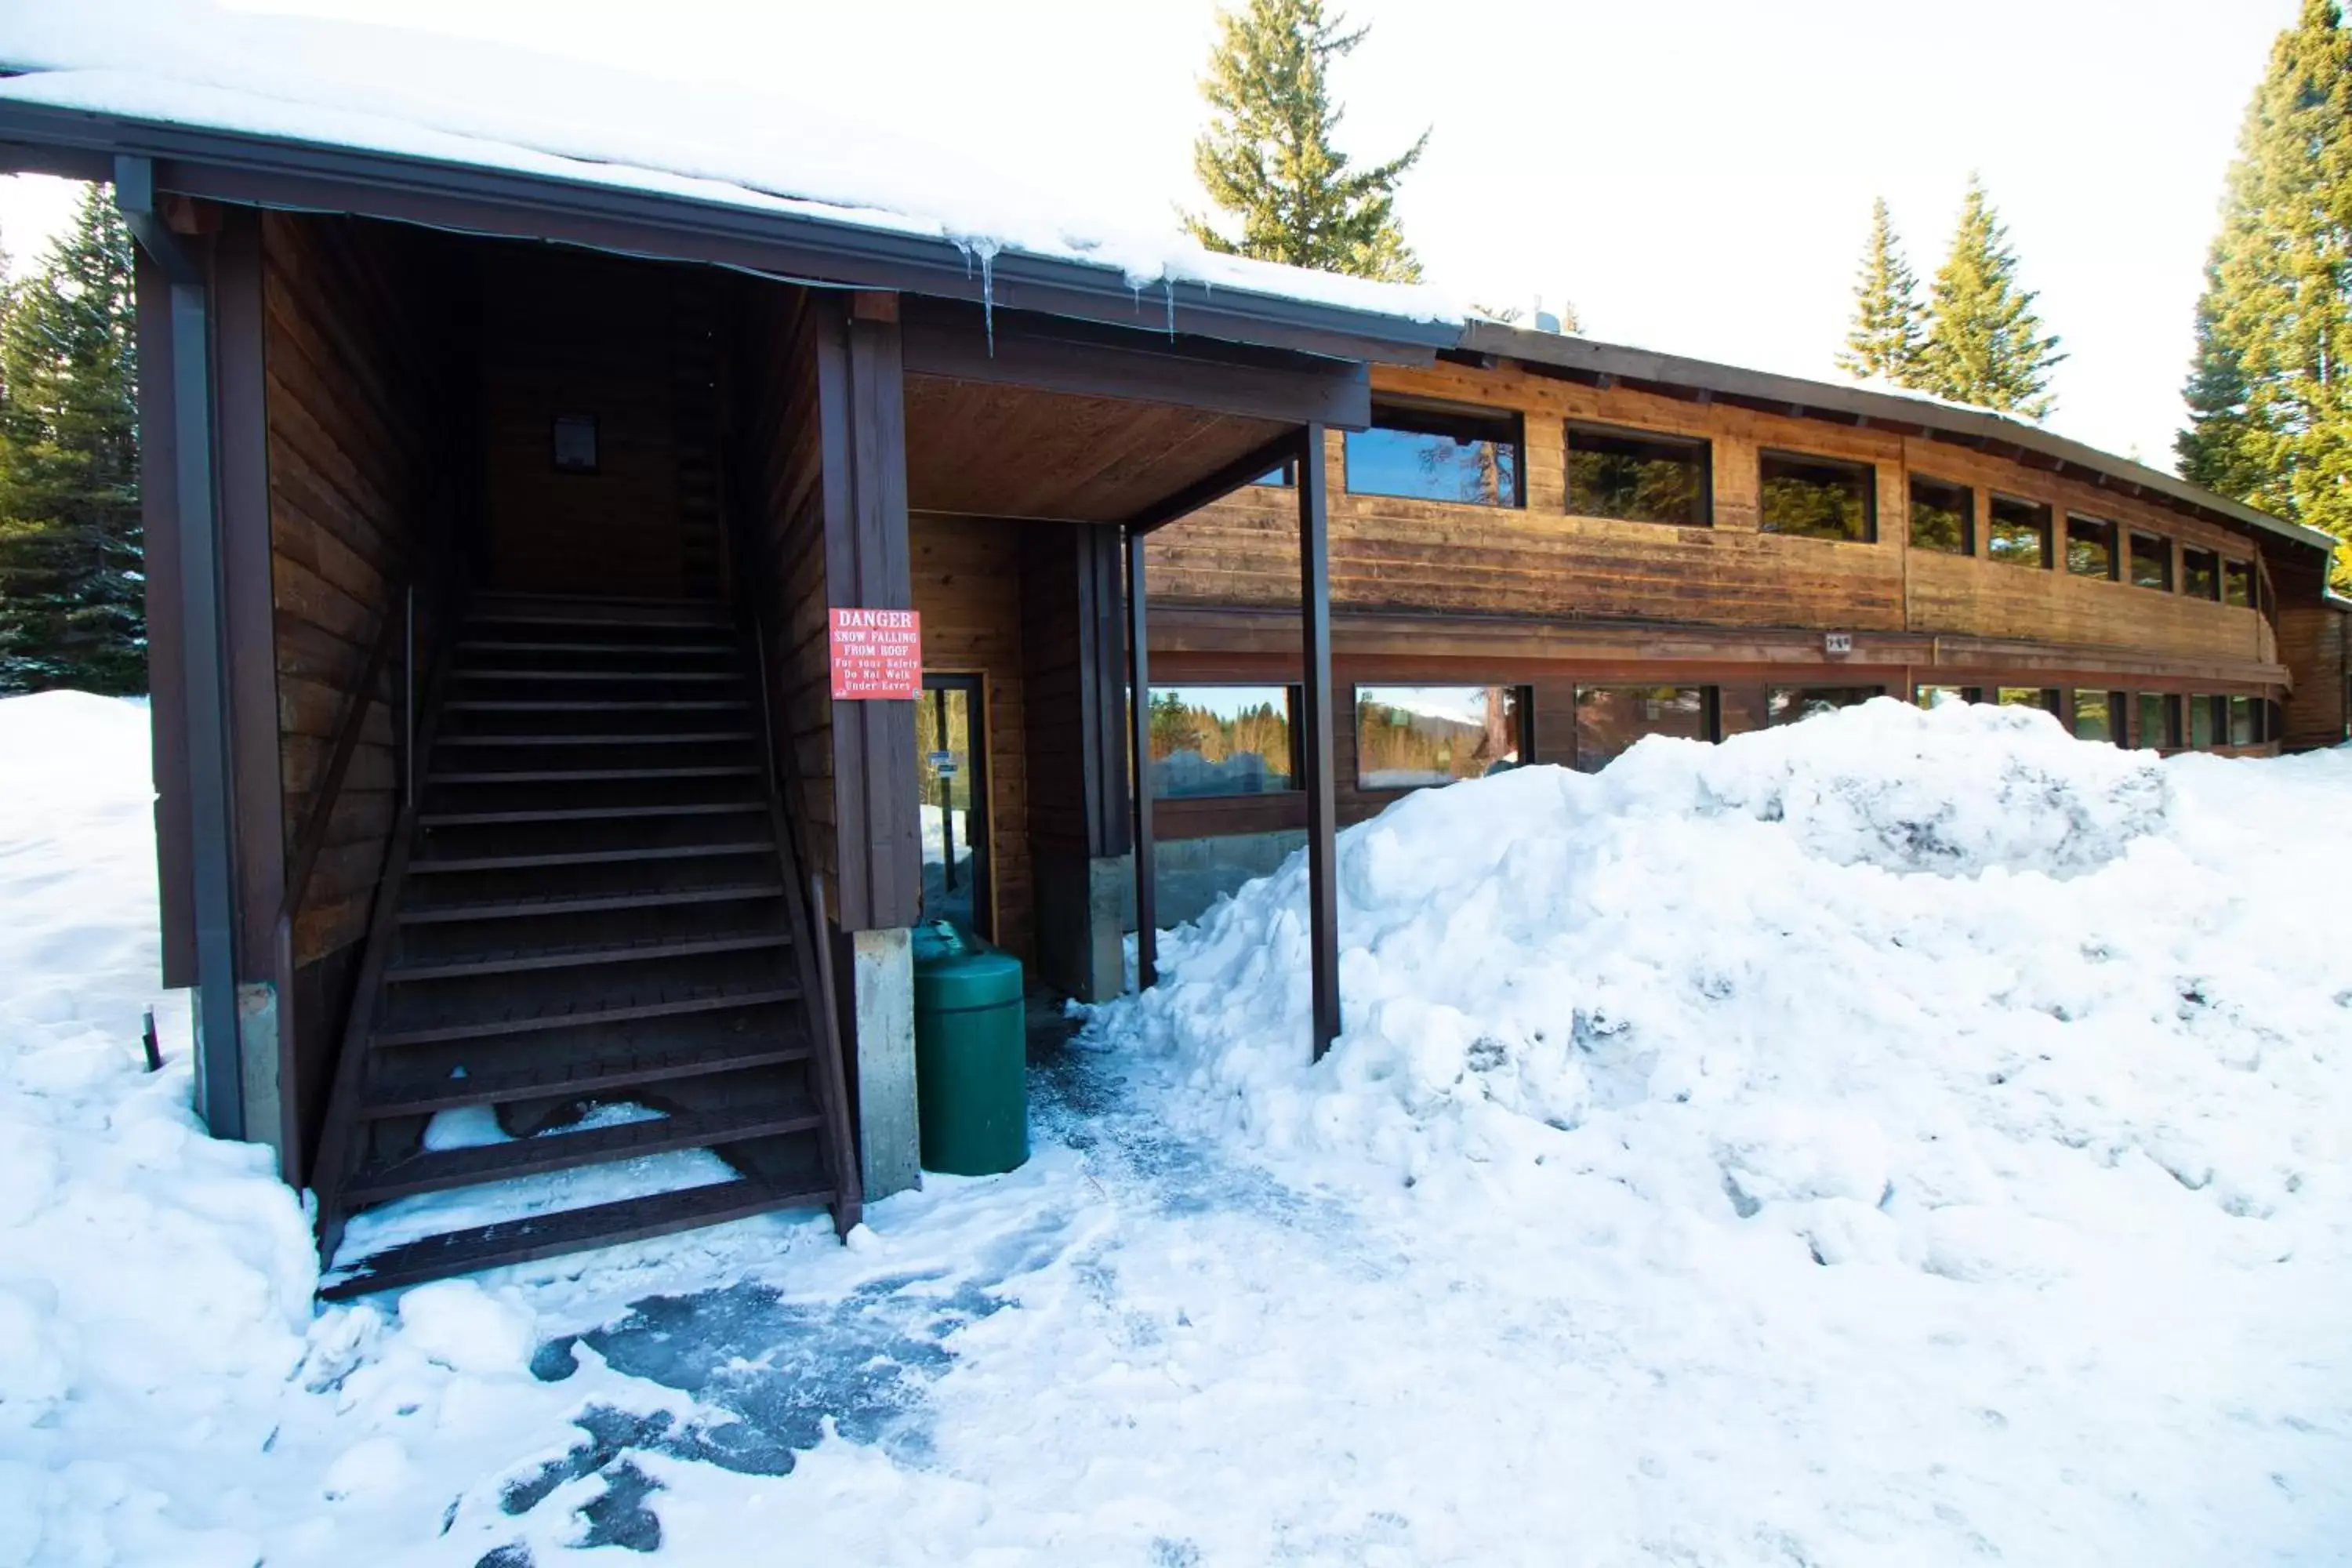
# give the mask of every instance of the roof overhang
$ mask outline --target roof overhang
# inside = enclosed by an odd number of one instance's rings
[[[1461,340],[1458,322],[1423,321],[1226,285],[1177,279],[1139,290],[1117,267],[1005,249],[983,268],[954,239],[669,191],[651,191],[588,177],[569,177],[0,99],[0,170],[109,180],[121,155],[152,160],[155,192],[258,206],[352,214],[488,237],[551,241],[649,258],[712,264],[810,283],[925,295],[1164,334],[1202,337],[1345,360],[1419,364]]]
[[[1900,431],[2017,458],[2027,464],[2134,496],[2147,495],[2215,522],[2255,530],[2325,554],[2338,542],[2323,531],[2279,519],[2160,470],[2121,458],[2001,415],[1857,387],[1814,382],[1635,348],[1474,320],[1464,330],[1460,353],[1475,357],[1510,358],[1538,371],[1607,385],[1622,384],[1678,397],[1718,401],[1774,413]]]

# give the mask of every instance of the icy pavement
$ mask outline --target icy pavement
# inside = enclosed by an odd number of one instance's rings
[[[254,1156],[189,1130],[184,1011],[166,1013],[166,1072],[139,1072],[135,1035],[154,965],[141,710],[68,696],[0,705],[0,1563],[529,1565],[793,1560],[890,1564],[2352,1563],[2352,978],[2326,868],[2352,851],[2352,757],[2153,765],[2000,718],[1863,719],[1694,753],[1643,747],[1598,782],[1528,775],[1423,795],[1347,839],[1351,1035],[1310,1072],[1293,1006],[1294,887],[1265,882],[1171,944],[1173,976],[1150,1003],[1116,1005],[1034,1075],[1037,1153],[1023,1171],[887,1199],[845,1247],[822,1216],[775,1216],[312,1313],[300,1212]]]

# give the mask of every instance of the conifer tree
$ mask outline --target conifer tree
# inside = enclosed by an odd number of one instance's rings
[[[2336,0],[2305,0],[2298,22],[2279,36],[2244,121],[2197,313],[2197,347],[2185,393],[2191,418],[2175,443],[2182,476],[2273,512],[2352,540],[2352,384],[2344,367],[2352,348],[2352,41]],[[2339,581],[2352,587],[2352,564],[2339,552]]]
[[[1924,342],[1925,312],[1916,297],[1916,277],[1904,257],[1892,227],[1888,206],[1883,197],[1874,201],[1871,236],[1855,281],[1855,315],[1844,349],[1836,357],[1837,365],[1858,379],[1879,378],[1907,387],[1916,376]]]
[[[1213,112],[1194,147],[1195,171],[1212,205],[1239,221],[1239,237],[1233,237],[1208,216],[1184,214],[1186,228],[1208,248],[1319,269],[1396,281],[1418,281],[1421,268],[1394,219],[1393,204],[1397,184],[1423,154],[1429,132],[1395,159],[1358,170],[1333,142],[1343,111],[1331,96],[1328,68],[1360,44],[1368,29],[1345,30],[1343,17],[1325,15],[1321,0],[1244,0],[1240,9],[1219,13],[1219,38],[1199,89]]]
[[[141,521],[137,494],[137,447],[131,243],[107,186],[88,189],[69,229],[16,291],[0,331],[0,693],[69,686],[111,693],[143,691],[146,678]]]
[[[2032,305],[2037,295],[2018,286],[2016,256],[1979,179],[1971,178],[1949,254],[1933,282],[1927,338],[1912,385],[1947,399],[2042,420],[2052,407],[2048,386],[2050,370],[2063,359],[2056,334],[2045,336]]]

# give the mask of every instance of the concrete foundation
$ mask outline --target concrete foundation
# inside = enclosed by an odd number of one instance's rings
[[[1050,988],[1085,1002],[1098,1002],[1119,994],[1125,987],[1123,934],[1132,922],[1132,862],[1128,856],[1040,862],[1035,871],[1036,978]]]
[[[862,1183],[868,1202],[920,1186],[919,1143],[915,1064],[910,930],[896,928],[853,932],[852,989]]]
[[[1195,919],[1209,910],[1220,897],[1232,893],[1254,878],[1269,874],[1307,842],[1304,829],[1285,829],[1266,832],[1160,841],[1155,850],[1157,922],[1164,930]],[[1128,930],[1134,926],[1131,906],[1124,922]]]

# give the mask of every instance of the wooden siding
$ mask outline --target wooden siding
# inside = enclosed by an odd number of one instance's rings
[[[2116,491],[1916,436],[1550,379],[1506,365],[1487,370],[1445,363],[1425,371],[1375,368],[1375,394],[1507,408],[1524,416],[1523,508],[1496,508],[1351,494],[1346,490],[1344,437],[1330,437],[1332,596],[1339,612],[1669,626],[1704,644],[1706,631],[1804,630],[2043,642],[2173,661],[2181,679],[2234,677],[2280,660],[2275,631],[2258,611],[2068,575],[2060,552],[2057,569],[2032,572],[1981,555],[1987,502],[1993,492],[2048,502],[2060,529],[2070,511],[2137,529],[2241,561],[2278,556],[2286,550]],[[1250,487],[1152,535],[1148,562],[1154,604],[1272,607],[1297,604],[1296,505],[1286,489]],[[1566,511],[1566,423],[1572,420],[1702,438],[1710,445],[1714,526],[1683,527],[1572,516]],[[1759,533],[1759,455],[1770,449],[1870,463],[1875,470],[1876,542],[1836,542]],[[1915,471],[1973,487],[1979,554],[1961,558],[1908,547],[1908,474]]]
[[[1031,852],[1022,573],[1022,524],[918,513],[909,519],[913,602],[922,617],[924,668],[929,673],[980,675],[985,698],[991,884],[993,895],[993,941],[1025,960],[1034,962],[1034,882]]]
[[[579,251],[502,246],[484,249],[481,263],[482,405],[488,439],[485,479],[488,542],[486,585],[543,592],[682,596],[690,590],[682,514],[678,340],[682,320],[694,312],[677,298],[683,270]],[[552,461],[552,422],[564,416],[591,416],[596,422],[597,468],[594,473],[560,472]],[[705,568],[691,586],[709,592],[716,577]]]

